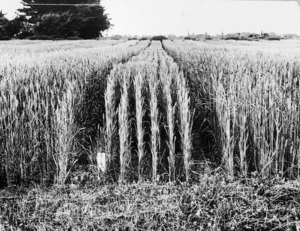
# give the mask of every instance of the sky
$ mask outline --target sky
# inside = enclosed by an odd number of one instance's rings
[[[125,35],[181,35],[207,33],[212,35],[224,33],[247,32],[274,32],[278,34],[291,33],[300,35],[300,5],[295,1],[288,1],[238,0],[233,1],[229,0],[102,0],[101,3],[105,8],[114,27],[105,34],[112,35],[118,34]],[[0,10],[6,13],[8,18],[13,18],[17,8],[21,7],[20,0],[0,0]]]

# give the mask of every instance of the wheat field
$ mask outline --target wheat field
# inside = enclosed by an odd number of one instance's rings
[[[205,161],[215,167],[221,167],[231,176],[248,176],[253,173],[264,175],[280,174],[293,178],[299,177],[299,65],[297,49],[292,49],[288,42],[281,42],[281,54],[269,48],[262,42],[256,44],[224,42],[165,41],[161,43],[157,41],[110,41],[80,42],[45,42],[21,44],[17,42],[11,42],[3,48],[3,52],[0,57],[1,91],[1,147],[0,163],[2,179],[9,185],[17,182],[36,181],[42,182],[50,180],[60,184],[65,184],[72,167],[80,162],[95,164],[95,153],[100,150],[105,150],[109,174],[122,181],[150,179],[155,182],[163,174],[170,182],[176,179],[189,180],[192,172],[200,170],[197,163]]]
[[[157,226],[150,228],[155,231],[166,218],[168,225],[165,230],[193,229],[195,223],[204,230],[229,230],[235,227],[239,230],[264,230],[245,228],[253,217],[245,222],[231,214],[236,223],[225,222],[225,213],[234,202],[228,201],[216,210],[214,219],[196,203],[187,213],[199,218],[182,224],[177,219],[176,206],[198,197],[197,190],[212,197],[217,195],[225,200],[230,192],[248,197],[243,189],[236,185],[236,181],[247,181],[259,193],[260,182],[272,179],[294,181],[300,178],[300,41],[254,42],[210,41],[207,42],[175,40],[153,41],[97,40],[91,41],[52,41],[4,42],[0,47],[0,186],[7,188],[18,186],[32,186],[75,187],[89,185],[101,185],[107,194],[111,184],[118,184],[118,203],[123,206],[119,212],[113,209],[104,214],[127,214],[136,230],[142,230],[137,220],[143,219],[125,204],[119,191],[135,192],[135,187],[142,187],[141,192],[151,198],[157,207],[157,200],[163,200],[165,194],[171,196],[166,200],[172,205],[169,210],[164,203],[159,204],[160,212]],[[103,174],[96,171],[96,154],[105,151],[106,170]],[[95,230],[107,230],[114,227],[100,222]],[[94,191],[85,200],[94,201],[101,195]],[[74,221],[69,219],[67,224],[57,217],[63,230]],[[97,212],[93,215],[82,215],[87,225]],[[12,223],[6,226],[2,224],[4,218],[0,216],[0,227],[15,227]],[[118,224],[126,230],[125,215]],[[279,222],[271,220],[272,227],[278,227]],[[51,230],[36,224],[37,230]],[[153,219],[151,210],[144,218]],[[277,194],[271,188],[270,193],[276,198]],[[80,222],[74,218],[79,231]],[[7,209],[0,206],[0,210],[8,213]],[[82,201],[80,209],[87,209]],[[109,219],[98,214],[98,219]],[[298,210],[297,205],[288,212]],[[181,189],[176,188],[176,184],[181,185]],[[26,208],[20,207],[18,213]],[[254,206],[263,206],[257,202]]]

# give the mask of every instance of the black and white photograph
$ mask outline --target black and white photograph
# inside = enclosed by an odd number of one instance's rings
[[[0,0],[0,231],[216,231],[300,231],[300,0]]]

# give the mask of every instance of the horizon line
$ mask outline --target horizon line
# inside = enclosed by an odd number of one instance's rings
[[[298,2],[298,3],[300,7],[300,0],[222,0],[225,1],[275,1],[288,2],[286,1],[293,2]]]

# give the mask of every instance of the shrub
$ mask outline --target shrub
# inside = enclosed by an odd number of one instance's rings
[[[0,36],[0,41],[12,40],[11,39],[11,38],[7,36]]]
[[[68,37],[65,39],[70,40],[80,40],[84,39],[78,36],[70,36],[72,37]]]
[[[147,37],[141,37],[139,40],[139,41],[148,40],[151,38]]]
[[[110,39],[115,40],[122,40],[123,38],[123,36],[121,35],[114,35],[110,37]]]
[[[25,39],[30,37],[33,36],[33,33],[28,31],[22,31],[16,35],[14,36],[18,39]]]
[[[206,35],[205,40],[211,40],[214,39],[210,36],[207,36]]]
[[[195,41],[197,39],[195,37],[187,36],[183,38],[185,39],[183,40],[191,40]]]
[[[224,38],[226,39],[224,40],[237,40],[235,41],[240,40],[240,38],[236,36],[229,36]]]
[[[45,35],[35,35],[27,38],[30,40],[53,40],[53,37],[52,37]]]
[[[168,40],[168,38],[164,36],[160,35],[158,36],[154,36],[149,40],[154,41],[159,41]]]
[[[279,41],[282,39],[279,37],[269,37],[265,39],[268,39],[266,40],[275,41]]]

